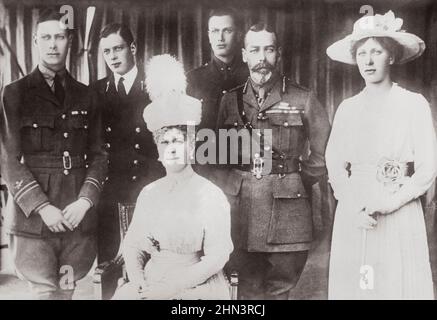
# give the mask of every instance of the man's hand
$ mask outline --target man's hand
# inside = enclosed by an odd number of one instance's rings
[[[79,225],[82,220],[87,212],[91,207],[91,204],[86,200],[81,198],[77,200],[68,205],[62,212],[62,213],[67,221],[75,228]]]
[[[52,205],[47,205],[38,211],[38,213],[41,217],[44,222],[52,232],[64,232],[67,230],[63,227],[65,226],[71,230],[73,230],[73,227],[70,222],[66,220],[61,211],[61,210],[56,207]]]

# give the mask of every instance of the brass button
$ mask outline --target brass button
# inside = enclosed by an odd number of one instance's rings
[[[66,114],[62,114],[61,117],[64,121],[66,118]]]
[[[105,181],[108,181],[109,179],[108,175],[106,178],[105,176]]]
[[[238,122],[234,122],[234,126],[237,127],[238,126]]]
[[[33,128],[38,128],[38,124],[37,123],[33,123],[32,127],[33,125]]]
[[[140,127],[136,127],[135,129],[136,133],[140,133],[141,132],[141,128]]]
[[[287,127],[289,126],[289,123],[288,122],[284,122],[284,126]]]
[[[297,197],[300,198],[301,196],[301,194],[299,193],[297,193]]]
[[[108,150],[111,146],[110,143],[106,143],[105,146]]]
[[[63,134],[64,138],[68,138],[69,135],[68,132],[64,132]]]
[[[84,129],[88,129],[88,125],[85,124],[84,127]]]
[[[226,94],[227,92],[228,91],[224,90],[223,89],[222,94]]]
[[[87,164],[86,163],[85,168],[88,168],[90,166]]]
[[[107,127],[106,130],[106,132],[111,132],[112,131],[111,127]]]
[[[69,170],[66,169],[63,171],[64,175],[68,175],[69,174]]]
[[[137,176],[132,176],[132,181],[136,181],[137,180]]]
[[[133,160],[133,164],[136,165],[138,165],[138,160],[134,159],[136,160]]]
[[[139,144],[135,144],[134,147],[137,151],[138,150],[140,149],[140,145]]]
[[[63,153],[64,157],[66,157],[70,155],[68,151],[64,151]]]
[[[282,165],[278,165],[278,167],[282,169],[284,166]]]

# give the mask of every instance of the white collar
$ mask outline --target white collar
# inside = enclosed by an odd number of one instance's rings
[[[129,71],[125,74],[123,75],[117,74],[119,73],[114,73],[114,79],[115,87],[117,88],[118,83],[121,77],[125,78],[123,83],[125,88],[126,94],[129,94],[130,90],[131,89],[136,78],[138,73],[138,69],[136,65],[134,65],[134,67]]]

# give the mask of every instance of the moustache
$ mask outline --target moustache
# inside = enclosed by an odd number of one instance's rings
[[[267,69],[267,71],[272,71],[274,68],[271,64],[267,63],[258,63],[260,64],[256,64],[252,69],[252,71],[258,72],[259,71],[262,69]]]

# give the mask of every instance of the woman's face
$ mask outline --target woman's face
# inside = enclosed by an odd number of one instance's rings
[[[356,55],[356,61],[361,75],[367,84],[375,84],[380,83],[386,80],[390,77],[390,65],[394,62],[388,50],[385,49],[378,41],[373,38],[370,38],[357,48]]]
[[[187,165],[188,161],[188,149],[187,142],[185,138],[184,133],[180,130],[176,128],[171,128],[159,137],[157,143],[157,147],[159,155],[159,159],[162,163],[166,170],[172,172],[178,172],[183,170]]]

